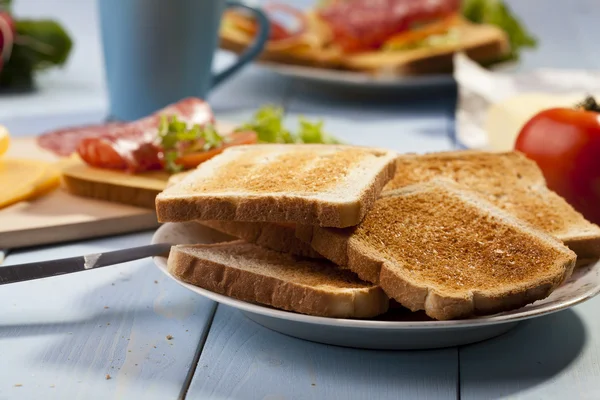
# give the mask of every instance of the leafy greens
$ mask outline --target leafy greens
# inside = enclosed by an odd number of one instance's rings
[[[73,46],[73,42],[67,33],[57,22],[50,20],[34,20],[23,19],[15,21],[16,38],[10,58],[0,71],[0,87],[23,88],[30,88],[33,84],[34,72],[46,69],[50,67],[64,65]],[[10,6],[10,1],[0,0],[0,9],[8,10]]]
[[[221,146],[225,139],[218,133],[213,125],[209,123],[203,126],[196,124],[189,129],[186,122],[180,120],[175,116],[168,117],[163,115],[161,118],[158,129],[158,136],[164,153],[165,169],[170,172],[178,172],[183,168],[175,162],[184,152],[189,153],[197,151],[204,151]]]
[[[311,122],[300,116],[297,133],[292,133],[284,126],[283,119],[284,112],[283,108],[271,105],[267,105],[260,108],[254,115],[251,121],[239,127],[237,131],[250,130],[257,133],[259,142],[266,143],[311,143],[334,144],[341,142],[324,131],[323,126],[323,121]]]
[[[462,7],[462,14],[469,20],[476,23],[483,23],[497,26],[505,32],[508,36],[511,48],[510,54],[506,55],[506,60],[518,60],[522,48],[534,48],[537,44],[536,39],[527,31],[523,25],[502,0],[463,0]]]

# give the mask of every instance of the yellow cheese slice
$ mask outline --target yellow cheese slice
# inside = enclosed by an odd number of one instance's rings
[[[0,208],[22,201],[39,197],[48,194],[60,185],[60,170],[55,166],[50,163],[41,161],[24,159],[5,159],[0,161]]]
[[[47,194],[51,192],[60,186],[61,178],[60,170],[55,166],[49,165],[46,170],[42,177],[38,182],[35,187],[34,193],[32,194],[31,198],[35,198],[40,197]]]
[[[3,126],[0,125],[0,156],[4,154],[8,149],[10,144],[10,139],[8,130]]]
[[[46,171],[47,163],[32,160],[16,159],[2,159],[0,162],[0,208],[7,206],[26,199],[32,196],[35,192],[36,188],[42,180]]]
[[[558,94],[532,93],[527,93],[511,97],[490,107],[487,114],[484,127],[488,136],[488,149],[494,151],[508,151],[513,150],[518,135],[521,129],[534,115],[543,110],[551,108],[562,107],[572,107],[585,98],[586,93]]]

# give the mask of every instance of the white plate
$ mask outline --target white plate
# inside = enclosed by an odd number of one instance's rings
[[[455,81],[452,73],[446,73],[428,74],[404,76],[376,76],[366,73],[313,67],[301,66],[261,61],[258,64],[281,76],[317,83],[334,85],[360,89],[404,89],[417,88],[431,86],[445,86],[454,84]],[[492,66],[490,70],[502,72],[513,72],[517,70],[518,66],[517,62],[507,61]]]
[[[541,316],[569,308],[593,297],[600,292],[600,262],[578,268],[572,277],[562,286],[545,299],[517,310],[494,315],[463,320],[445,321],[428,320],[424,315],[399,309],[393,311],[376,320],[363,320],[339,319],[309,316],[275,309],[269,307],[233,299],[177,280],[167,272],[165,257],[155,257],[154,261],[159,268],[182,286],[205,297],[240,310],[249,318],[266,327],[284,334],[307,340],[323,343],[351,347],[377,349],[415,349],[436,348],[468,344],[497,336],[516,326],[519,321]],[[152,243],[213,243],[232,238],[196,223],[167,223],[158,229],[152,239]]]
[[[437,74],[406,76],[402,77],[394,76],[385,77],[385,76],[378,77],[365,73],[339,70],[311,67],[290,65],[268,62],[260,62],[260,65],[272,71],[281,76],[319,83],[358,88],[369,89],[391,89],[410,88],[428,86],[450,85],[454,82],[452,74]]]

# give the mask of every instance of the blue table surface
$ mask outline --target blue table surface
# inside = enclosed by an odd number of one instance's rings
[[[116,267],[56,278],[0,287],[0,399],[173,399],[180,398],[307,399],[460,398],[471,399],[520,398],[527,399],[566,398],[600,399],[600,299],[595,299],[571,309],[525,323],[501,337],[474,345],[430,351],[367,351],[310,343],[272,332],[245,318],[240,312],[190,293],[164,276],[149,260],[141,260]],[[329,131],[352,143],[384,146],[405,152],[422,152],[454,149],[452,134],[455,88],[450,86],[384,93],[366,93],[322,87],[281,78],[258,66],[251,66],[214,92],[209,100],[220,120],[243,121],[262,103],[283,104],[287,123],[294,124],[299,115],[324,118]],[[0,97],[0,122],[16,135],[31,135],[59,126],[102,121],[107,105],[94,2],[70,0],[18,0],[15,11],[22,16],[59,18],[77,40],[75,50],[66,68],[43,74],[37,93]],[[600,10],[594,0],[510,0],[511,7],[541,40],[537,50],[524,54],[520,68],[600,68],[600,54],[597,50]],[[3,265],[91,253],[149,243],[153,232],[134,234],[10,252]],[[231,60],[231,55],[219,53],[215,62],[217,69]],[[295,2],[300,5],[311,4],[306,0]]]

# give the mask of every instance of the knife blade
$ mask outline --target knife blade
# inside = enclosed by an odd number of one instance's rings
[[[172,245],[167,243],[160,243],[143,246],[107,252],[91,254],[68,258],[22,264],[10,266],[0,267],[0,285],[8,284],[78,272],[119,264],[126,262],[153,256],[156,256],[168,253]]]

